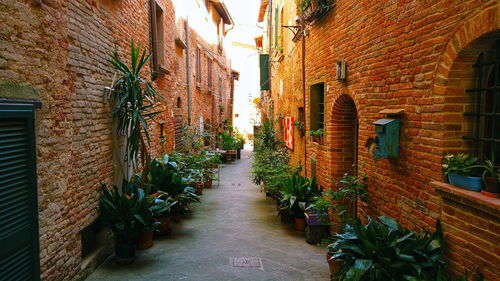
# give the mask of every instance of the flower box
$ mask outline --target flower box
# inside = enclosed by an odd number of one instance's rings
[[[448,175],[448,179],[451,185],[452,185],[463,188],[473,191],[480,192],[483,187],[482,178],[480,177],[464,176],[456,174],[450,173]]]

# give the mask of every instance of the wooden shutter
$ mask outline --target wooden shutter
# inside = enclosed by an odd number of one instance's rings
[[[12,105],[0,104],[0,250],[0,280],[40,280],[39,257],[38,226],[35,143],[34,130],[34,105]]]
[[[269,64],[269,55],[267,54],[261,54],[260,57],[260,86],[261,90],[268,90],[270,89],[270,85]]]

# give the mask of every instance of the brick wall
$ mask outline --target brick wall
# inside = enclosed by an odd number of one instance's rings
[[[120,164],[122,155],[118,143],[124,139],[113,138],[112,101],[104,102],[103,88],[110,85],[115,71],[107,61],[110,53],[117,51],[121,59],[128,61],[130,54],[130,40],[142,45],[142,49],[151,52],[151,35],[149,2],[126,0],[119,1],[103,0],[53,1],[8,1],[0,3],[0,15],[2,19],[0,34],[0,79],[30,84],[39,92],[43,105],[36,113],[36,126],[41,276],[43,280],[68,280],[84,278],[93,268],[82,268],[81,246],[81,231],[97,219],[98,213],[100,182],[111,184],[122,179]],[[157,108],[163,112],[149,125],[151,134],[151,153],[153,157],[174,148],[174,114],[187,114],[186,71],[185,50],[175,45],[175,10],[170,0],[159,0],[158,4],[164,9],[164,40],[165,52],[163,64],[171,73],[159,76],[154,83],[159,93],[166,98]],[[193,122],[198,122],[198,114],[203,113],[205,119],[210,116],[212,95],[196,92],[194,83],[191,87],[193,94]],[[229,95],[230,66],[224,54],[215,54],[213,77],[222,76],[224,94]],[[148,80],[151,67],[149,63],[145,69]],[[181,108],[177,108],[177,96],[182,99]],[[164,139],[160,139],[162,126]]]
[[[312,85],[322,82],[326,84],[326,144],[307,143],[308,174],[311,175],[310,160],[315,159],[319,183],[329,188],[347,168],[352,148],[347,144],[356,142],[350,127],[338,123],[351,120],[355,108],[358,120],[357,157],[358,171],[368,173],[370,200],[361,212],[364,217],[386,215],[397,218],[404,226],[412,229],[433,228],[437,219],[448,219],[444,226],[451,243],[447,256],[453,273],[461,271],[463,265],[477,264],[490,280],[500,280],[500,271],[496,265],[500,260],[498,239],[489,226],[477,225],[477,220],[496,225],[500,217],[479,212],[464,204],[455,204],[452,210],[444,208],[442,197],[429,182],[444,180],[440,166],[442,157],[449,152],[471,152],[471,144],[460,139],[472,130],[471,119],[463,116],[463,112],[471,110],[475,103],[464,90],[473,84],[471,67],[480,52],[488,50],[499,36],[498,1],[363,1],[337,0],[335,8],[316,24],[308,28],[309,34],[306,38],[306,91]],[[378,112],[388,108],[405,110],[401,123],[399,159],[372,161],[364,144],[375,135],[373,122],[386,116]],[[280,79],[285,81],[284,89],[295,86],[295,80],[283,78],[298,77],[300,67],[281,67],[273,72],[273,98],[278,96]],[[288,114],[289,108],[298,105],[299,90],[285,91],[286,96],[275,104],[276,114]],[[347,81],[338,81],[335,76],[336,62],[342,60],[347,63]],[[451,214],[456,214],[474,243],[461,243],[460,225],[449,219]],[[338,107],[348,96],[355,107],[345,113]],[[288,17],[295,16],[293,1],[284,1]],[[287,57],[280,65],[292,64],[300,56],[296,52],[291,59]],[[457,257],[466,253],[470,262],[462,265]],[[308,117],[309,100],[306,93],[305,109]]]

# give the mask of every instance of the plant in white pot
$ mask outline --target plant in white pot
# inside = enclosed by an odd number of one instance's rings
[[[473,157],[469,157],[469,155],[461,153],[456,155],[453,154],[449,154],[444,157],[442,161],[442,168],[450,183],[455,186],[478,192],[481,191],[482,185],[481,177],[476,173],[477,165],[475,165],[477,158]]]

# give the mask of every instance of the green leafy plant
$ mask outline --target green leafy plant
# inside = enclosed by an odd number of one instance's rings
[[[293,214],[297,218],[305,218],[304,212],[309,204],[313,202],[314,198],[316,198],[321,192],[319,189],[317,182],[316,177],[309,179],[303,177],[295,173],[291,176],[282,183],[281,193],[281,197],[280,212],[285,210]]]
[[[500,180],[500,168],[497,169],[494,164],[491,160],[487,160],[483,163],[475,166],[473,167],[476,167],[484,169],[483,176],[484,177],[488,176]]]
[[[313,137],[319,138],[323,136],[324,134],[324,129],[319,129],[315,131],[310,131],[309,135],[310,134]]]
[[[334,184],[339,188],[333,194],[333,199],[334,203],[333,208],[339,218],[339,220],[344,222],[358,218],[358,200],[363,202],[367,202],[368,196],[368,187],[367,183],[368,177],[364,174],[358,175],[354,175],[347,173],[345,173],[342,178]],[[351,213],[349,213],[349,207],[346,203],[352,206]]]
[[[153,228],[156,225],[153,212],[151,208],[154,206],[155,199],[155,195],[146,195],[145,191],[139,187],[137,183],[124,180],[121,189],[115,185],[111,190],[107,185],[102,184],[103,193],[101,197],[100,208],[102,224],[110,227],[114,234],[117,243],[122,244],[135,244],[138,239],[144,230]]]
[[[262,185],[273,197],[278,198],[280,194],[281,184],[283,182],[292,175],[292,167],[288,165],[290,157],[286,148],[281,146],[273,149],[270,148],[258,150],[254,155],[254,161],[252,164],[251,178],[254,183],[258,185]]]
[[[475,168],[478,167],[474,164],[477,160],[477,158],[473,157],[470,158],[469,155],[461,153],[456,155],[452,154],[449,154],[444,157],[442,161],[442,167],[446,176],[450,173],[465,176],[470,176],[475,174]]]
[[[323,193],[315,197],[313,203],[308,206],[307,210],[315,212],[319,214],[328,214],[330,210],[335,210],[334,207],[334,198],[335,192],[330,189],[326,189],[328,190],[323,191]]]
[[[172,206],[172,213],[177,214],[182,214],[190,212],[190,204],[200,202],[200,200],[196,193],[195,189],[190,184],[189,179],[185,177],[179,169],[183,164],[178,163],[169,157],[169,155],[165,155],[162,159],[155,159],[150,163],[149,174],[148,172],[146,183],[153,192],[164,192],[170,196],[172,200],[178,202]]]
[[[140,56],[140,45],[135,48],[133,40],[131,42],[130,67],[123,62],[115,55],[110,55],[111,59],[109,61],[121,74],[118,80],[114,83],[112,92],[117,104],[113,111],[113,115],[117,121],[117,131],[127,135],[126,149],[127,159],[137,159],[140,150],[140,158],[143,164],[149,161],[149,154],[147,146],[150,142],[147,122],[161,112],[153,112],[157,101],[162,98],[153,87],[151,83],[141,77],[143,68],[148,62],[151,55],[146,56],[145,50]]]
[[[338,240],[329,246],[329,252],[333,258],[340,262],[340,267],[334,277],[335,280],[371,281],[382,280],[437,281],[445,280],[444,269],[444,262],[441,258],[443,254],[445,241],[440,222],[436,223],[436,232],[432,233],[427,231],[419,233],[403,229],[395,219],[384,217],[379,217],[377,222],[370,219],[365,227],[360,220],[356,220],[345,228],[345,232],[337,235]]]

